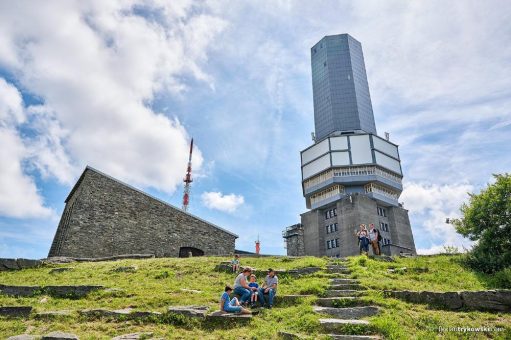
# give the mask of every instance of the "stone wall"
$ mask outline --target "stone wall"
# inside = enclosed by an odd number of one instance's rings
[[[33,260],[20,258],[16,259],[0,258],[0,271],[15,270],[31,268],[35,268],[40,266],[42,265],[42,261],[38,260]]]
[[[66,201],[66,205],[50,251],[49,256],[61,256],[87,258],[94,258],[130,254],[153,254],[158,257],[177,257],[181,247],[192,247],[202,250],[205,255],[225,255],[234,253],[236,235],[215,226],[190,214],[184,212],[108,176],[88,167]]]
[[[424,303],[436,307],[454,310],[464,309],[493,311],[506,312],[511,312],[511,290],[491,290],[487,291],[467,291],[455,292],[403,291],[386,291],[383,293],[387,296],[397,298],[408,302],[417,303]]]

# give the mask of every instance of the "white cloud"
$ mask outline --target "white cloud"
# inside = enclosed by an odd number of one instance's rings
[[[35,137],[24,140],[30,150],[31,161],[45,177],[53,176],[62,183],[71,184],[87,163],[113,176],[142,187],[150,187],[172,193],[179,184],[187,163],[188,135],[184,127],[177,119],[163,115],[151,108],[151,103],[157,94],[169,92],[178,95],[187,89],[185,78],[201,80],[213,87],[213,79],[202,71],[201,65],[207,61],[207,51],[226,23],[222,20],[194,10],[193,4],[188,1],[148,1],[144,2],[128,1],[71,1],[67,2],[51,1],[38,5],[28,1],[20,1],[14,6],[4,3],[0,5],[0,64],[12,72],[27,91],[40,99],[43,103],[27,108],[30,115],[26,127],[35,132]],[[203,158],[197,147],[194,153],[194,169],[200,169]]]
[[[23,161],[28,157],[29,153],[15,127],[19,123],[25,121],[26,117],[23,106],[21,95],[15,86],[6,82],[3,78],[0,78],[0,216],[37,218],[35,217],[51,217],[52,211],[44,206],[43,198],[41,197],[33,180],[24,173],[22,166]]]
[[[453,246],[458,247],[461,251],[464,247],[469,249],[473,243],[456,232],[452,224],[445,223],[447,218],[456,218],[460,217],[460,213],[459,209],[462,203],[468,199],[468,192],[473,192],[473,186],[466,184],[436,185],[409,182],[404,184],[405,188],[400,198],[405,204],[405,208],[409,209],[411,220],[416,222],[412,225],[416,242],[419,238],[422,244],[428,244],[430,247],[419,247],[418,252],[424,254],[437,253],[443,251],[443,246]]]
[[[244,204],[244,197],[241,195],[231,194],[225,195],[220,192],[204,192],[201,196],[202,201],[204,205],[210,209],[214,209],[226,212],[231,213],[235,212],[240,206]]]

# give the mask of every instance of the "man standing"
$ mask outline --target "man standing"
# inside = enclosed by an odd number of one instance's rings
[[[247,303],[251,296],[252,290],[256,289],[248,286],[247,277],[249,277],[252,272],[252,268],[247,267],[243,269],[243,271],[236,278],[234,284],[234,293],[240,295],[240,303],[243,304]]]
[[[278,278],[275,274],[275,271],[271,268],[269,269],[268,270],[268,274],[266,277],[262,287],[259,290],[261,303],[264,304],[265,302],[264,294],[268,294],[268,302],[269,308],[273,308],[273,299],[277,292]]]
[[[369,237],[373,252],[374,255],[380,255],[380,250],[379,241],[381,237],[378,229],[374,229],[374,224],[372,222],[369,226],[370,230],[369,231]]]

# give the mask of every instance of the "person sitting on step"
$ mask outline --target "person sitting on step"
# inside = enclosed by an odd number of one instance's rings
[[[259,288],[259,289],[261,304],[265,304],[265,299],[264,294],[268,294],[268,307],[271,308],[273,307],[273,301],[276,294],[277,294],[278,278],[275,274],[275,271],[271,268],[268,269],[268,274],[265,279],[262,288]]]
[[[251,312],[247,309],[243,308],[236,297],[231,298],[230,300],[230,295],[233,289],[230,286],[226,285],[225,288],[220,300],[220,311],[228,313],[230,313],[251,314]]]
[[[234,273],[238,272],[240,265],[239,255],[237,254],[236,254],[231,262],[232,270]]]

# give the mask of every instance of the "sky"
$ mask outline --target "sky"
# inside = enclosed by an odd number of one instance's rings
[[[391,140],[400,146],[405,188],[400,198],[409,213],[418,253],[427,254],[442,251],[445,245],[469,249],[472,243],[458,235],[445,218],[459,217],[459,208],[471,192],[477,192],[492,181],[492,174],[511,171],[511,1],[498,1],[207,1],[176,0],[120,1],[0,1],[0,257],[46,258],[64,206],[65,198],[87,164],[180,208],[190,139],[194,137],[193,178],[189,212],[240,235],[235,248],[254,251],[254,241],[259,237],[263,254],[285,254],[282,229],[300,221],[300,214],[307,211],[301,190],[300,151],[311,144],[310,132],[314,130],[310,58],[310,48],[325,35],[348,33],[362,43],[378,134],[389,131]]]

